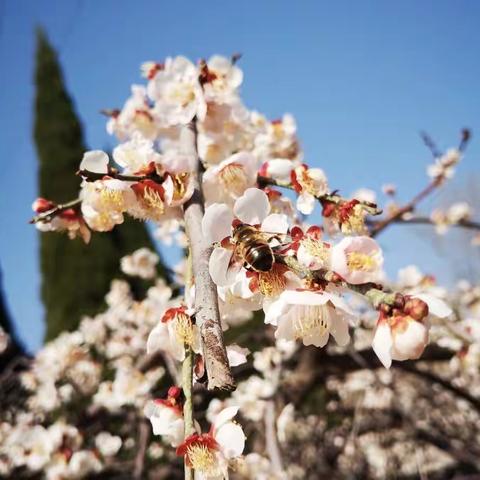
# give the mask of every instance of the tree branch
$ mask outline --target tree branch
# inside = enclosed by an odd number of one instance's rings
[[[414,211],[418,203],[428,196],[440,186],[444,183],[445,178],[443,175],[435,178],[409,202],[383,219],[378,221],[372,228],[370,233],[372,237],[376,236],[392,223],[400,220],[404,214],[409,213]],[[441,155],[434,142],[429,135],[422,131],[421,136],[425,144],[435,158],[441,157]],[[460,152],[466,151],[465,150],[471,137],[471,133],[469,129],[463,129],[461,132],[461,138],[458,148]]]
[[[28,223],[33,224],[40,222],[50,222],[53,218],[61,213],[66,210],[70,209],[70,208],[74,209],[78,208],[81,204],[81,199],[77,197],[77,199],[70,201],[66,203],[57,205],[51,209],[44,212],[40,213],[32,218]]]
[[[418,203],[422,200],[429,195],[443,183],[442,177],[438,177],[431,182],[422,190],[409,202],[385,218],[376,222],[372,229],[370,233],[372,237],[376,236],[380,233],[388,226],[392,223],[398,221],[405,214],[414,211]]]
[[[419,216],[406,219],[400,218],[395,219],[392,223],[403,224],[420,224],[436,226],[434,222],[428,217],[421,217]],[[480,230],[480,222],[478,222],[467,220],[462,220],[455,223],[449,224],[446,226],[456,227],[475,230]],[[379,222],[371,221],[367,223],[374,228]]]
[[[204,205],[201,187],[202,166],[197,151],[197,135],[196,122],[194,121],[182,130],[181,139],[181,146],[186,154],[194,155],[198,160],[198,170],[193,180],[194,184],[194,192],[191,198],[184,206],[184,213],[186,232],[189,239],[192,257],[193,269],[193,274],[195,282],[195,317],[201,333],[203,352],[207,373],[209,389],[235,390],[235,383],[229,365],[223,335],[218,304],[217,289],[209,274],[208,264],[212,249],[202,236],[201,224],[204,212]]]
[[[76,174],[83,177],[88,181],[93,181],[105,179],[107,177],[124,181],[139,182],[145,180],[151,180],[156,182],[160,184],[164,181],[163,177],[154,172],[143,175],[127,175],[119,173],[115,168],[109,168],[107,174],[94,172],[87,170],[83,169],[76,172]]]

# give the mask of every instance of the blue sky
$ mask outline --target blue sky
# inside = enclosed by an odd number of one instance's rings
[[[38,24],[44,26],[59,52],[67,83],[85,127],[88,145],[94,149],[115,145],[106,133],[104,119],[98,112],[101,108],[121,106],[132,82],[140,82],[138,67],[143,60],[159,60],[168,55],[183,54],[193,59],[242,51],[241,65],[245,73],[243,96],[247,105],[275,118],[291,111],[298,120],[299,133],[309,164],[324,168],[332,186],[347,194],[362,186],[379,190],[383,183],[394,181],[400,187],[400,197],[406,200],[426,183],[425,167],[431,159],[417,136],[420,129],[428,130],[443,148],[456,143],[460,127],[467,126],[480,133],[480,97],[478,89],[480,74],[480,3],[476,1],[406,0],[399,2],[369,1],[255,1],[235,2],[215,1],[191,2],[87,0],[68,1],[0,0],[0,112],[1,204],[0,258],[8,304],[21,336],[31,348],[39,347],[43,331],[42,308],[39,300],[38,245],[37,233],[27,222],[36,192],[36,160],[32,137],[34,28]],[[451,264],[417,233],[397,226],[379,238],[387,256],[387,272],[392,273],[405,264],[415,263],[444,281],[452,280]],[[460,169],[456,185],[478,172],[479,142],[474,140]],[[425,209],[443,199],[440,195],[425,204]]]

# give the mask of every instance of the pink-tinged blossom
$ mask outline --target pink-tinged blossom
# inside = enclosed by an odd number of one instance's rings
[[[239,152],[217,164],[207,169],[203,176],[203,189],[207,205],[215,202],[231,204],[244,193],[246,189],[254,186],[256,182],[257,166],[257,160],[251,153],[245,152]]]
[[[42,232],[66,232],[69,238],[73,239],[80,236],[85,243],[88,244],[91,238],[91,233],[85,222],[83,217],[80,212],[73,208],[69,208],[61,211],[52,218],[47,221],[38,221],[34,224],[38,230]],[[37,214],[45,214],[49,211],[56,208],[57,204],[40,197],[35,200],[32,205],[32,210]]]
[[[177,387],[169,387],[167,399],[155,399],[148,402],[144,411],[145,415],[151,422],[154,435],[158,435],[162,436],[164,440],[172,446],[176,447],[181,444],[184,438],[184,429],[183,408],[180,399],[181,393],[181,389]]]
[[[124,173],[129,174],[133,174],[140,173],[149,167],[150,164],[160,164],[162,158],[160,154],[155,151],[152,141],[148,140],[137,134],[135,134],[132,139],[117,146],[113,151],[113,157],[116,163],[124,169]]]
[[[140,248],[131,254],[126,256],[121,259],[121,269],[126,275],[137,276],[144,279],[153,279],[157,273],[156,266],[159,261],[159,256],[147,248]]]
[[[372,282],[378,282],[382,277],[383,255],[381,250],[377,243],[372,238],[365,236],[358,236],[356,237],[346,237],[332,248],[331,259],[331,268],[338,274],[348,282],[352,284],[360,284]]]
[[[199,72],[194,64],[189,60],[181,55],[174,58],[167,58],[163,69],[158,71],[147,87],[148,94],[155,103],[153,111],[160,125],[164,127],[188,123],[196,116],[201,122],[205,117],[207,108],[202,89],[198,79]]]
[[[407,298],[404,311],[390,315],[381,313],[375,330],[372,347],[379,359],[386,368],[390,368],[393,359],[401,361],[420,358],[429,340],[429,326],[428,315],[433,315],[440,318],[448,317],[452,311],[450,307],[441,300],[428,294],[419,294]]]
[[[300,264],[312,270],[325,269],[330,268],[331,259],[331,253],[332,249],[330,244],[322,240],[322,229],[316,225],[308,228],[305,233],[298,227],[294,227],[291,232],[292,236],[295,240],[294,245],[297,251],[297,258]]]
[[[349,321],[354,315],[344,300],[335,293],[300,290],[286,290],[266,308],[265,322],[277,326],[274,337],[291,341],[301,340],[305,346],[312,345],[319,347],[325,346],[328,341],[330,334],[334,337],[338,345],[345,346],[349,341]]]
[[[297,207],[300,212],[306,215],[312,213],[317,198],[328,193],[328,185],[326,176],[322,169],[314,168],[310,168],[305,165],[300,165],[291,172],[291,181],[294,188],[298,195],[297,202]]]
[[[107,133],[116,135],[120,141],[126,141],[136,133],[147,139],[153,140],[159,135],[159,129],[153,117],[149,104],[146,92],[146,88],[142,85],[132,85],[131,89],[132,94],[127,100],[121,110],[113,110],[104,112],[110,117],[107,123]]]
[[[280,183],[289,184],[291,179],[291,174],[293,170],[297,165],[289,159],[276,158],[266,161],[262,166],[259,173],[263,176],[271,178]]]
[[[188,346],[196,353],[200,353],[200,339],[198,327],[193,322],[192,315],[193,311],[184,307],[175,307],[167,309],[162,318],[155,328],[150,332],[147,342],[147,353],[152,353],[156,351],[162,351],[170,355],[175,359],[179,361],[183,361],[185,357],[185,347]]]
[[[243,71],[229,59],[220,55],[215,55],[210,58],[206,64],[207,74],[203,86],[207,101],[213,101],[219,104],[226,103],[230,103],[236,96],[238,90],[243,80]]]
[[[455,167],[459,162],[461,160],[462,156],[461,152],[455,148],[451,148],[445,152],[442,156],[436,158],[435,163],[427,167],[427,174],[435,180],[440,181],[452,178],[455,172]]]
[[[124,214],[131,206],[135,204],[135,195],[130,187],[131,183],[105,177],[105,179],[92,182],[83,181],[80,196],[82,201],[81,210],[84,218],[89,227],[93,230],[103,232],[112,230],[115,225],[123,223],[124,219]]]
[[[228,466],[230,461],[242,455],[245,445],[245,435],[241,426],[232,420],[238,411],[238,406],[230,406],[219,412],[214,421],[209,432],[201,434],[196,433],[186,438],[184,442],[177,448],[177,456],[185,456],[186,464],[195,470],[195,480],[216,480],[228,478]]]

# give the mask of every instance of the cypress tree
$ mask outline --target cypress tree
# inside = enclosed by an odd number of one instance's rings
[[[2,351],[0,349],[0,373],[11,359],[19,355],[25,355],[25,350],[23,345],[20,341],[17,336],[7,308],[3,287],[3,276],[0,268],[0,326],[9,336],[9,343],[6,349]]]
[[[129,219],[110,233],[94,234],[89,245],[84,245],[80,239],[70,240],[64,235],[53,232],[40,234],[40,258],[42,278],[41,295],[45,310],[46,340],[50,340],[63,331],[76,328],[82,316],[97,313],[103,305],[111,280],[122,276],[119,267],[121,257],[141,247],[155,248],[145,225]],[[60,65],[56,54],[42,29],[37,29],[37,40],[35,80],[36,86],[34,136],[39,163],[38,182],[40,196],[61,203],[74,199],[78,196],[80,181],[75,172],[86,149],[81,124],[75,112],[73,103],[65,87]],[[135,293],[145,289],[145,282],[130,280]],[[159,273],[164,276],[164,269],[160,265]]]

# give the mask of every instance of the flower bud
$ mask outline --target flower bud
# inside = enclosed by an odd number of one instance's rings
[[[168,397],[177,399],[181,394],[182,393],[182,389],[180,387],[176,386],[171,386],[168,390]]]
[[[419,321],[426,317],[428,315],[429,311],[428,305],[423,301],[417,298],[409,298],[405,303],[404,310],[403,308],[404,313],[416,320]]]

